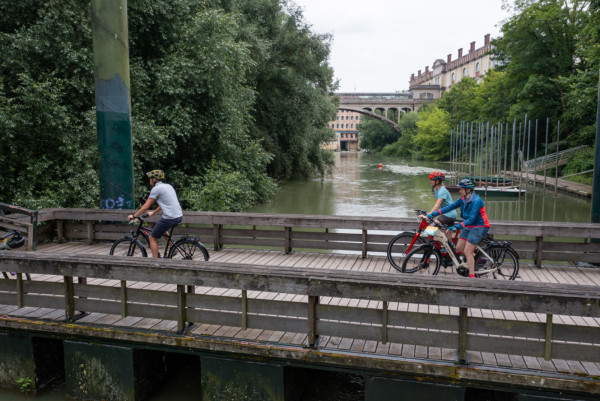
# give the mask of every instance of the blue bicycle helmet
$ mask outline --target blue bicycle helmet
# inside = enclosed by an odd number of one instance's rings
[[[475,188],[475,186],[473,182],[467,179],[464,179],[460,181],[457,186],[460,188],[464,188],[466,189],[468,188],[474,190]]]

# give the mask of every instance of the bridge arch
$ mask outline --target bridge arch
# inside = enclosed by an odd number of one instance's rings
[[[373,111],[375,110],[367,110],[367,108],[361,109],[362,108],[343,107],[339,107],[339,110],[350,111],[359,113],[376,119],[395,129],[400,132],[401,132],[400,126],[396,122],[385,117],[381,115],[375,114]],[[379,109],[375,107],[374,109]]]

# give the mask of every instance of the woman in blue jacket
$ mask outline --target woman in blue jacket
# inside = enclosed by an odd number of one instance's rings
[[[475,277],[475,270],[474,249],[479,243],[489,230],[490,226],[486,213],[484,202],[479,196],[474,193],[475,185],[469,180],[466,179],[459,182],[458,186],[461,197],[451,204],[428,215],[427,218],[432,218],[440,214],[443,214],[460,207],[461,215],[464,221],[448,228],[452,231],[459,229],[462,230],[460,234],[457,246],[457,251],[461,252],[466,256],[470,277]]]

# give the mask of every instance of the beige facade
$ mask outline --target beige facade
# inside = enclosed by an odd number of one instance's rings
[[[420,69],[417,74],[411,74],[409,91],[413,92],[414,98],[431,99],[440,98],[445,91],[450,89],[455,83],[459,82],[462,78],[467,76],[475,79],[480,83],[485,72],[494,67],[494,61],[487,52],[491,49],[490,40],[490,34],[484,35],[484,46],[476,49],[476,42],[471,42],[468,54],[463,54],[463,48],[458,49],[458,58],[452,61],[452,54],[448,55],[446,61],[442,59],[435,59],[431,71],[427,65],[423,74]]]
[[[343,110],[339,110],[335,120],[332,121],[328,124],[330,128],[334,129],[336,133],[336,138],[323,146],[325,148],[338,151],[355,151],[359,150],[359,137],[360,133],[358,129],[361,114],[357,112]]]

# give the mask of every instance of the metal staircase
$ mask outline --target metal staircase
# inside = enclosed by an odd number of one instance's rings
[[[552,168],[557,166],[557,159],[559,166],[567,163],[571,157],[580,152],[584,150],[589,147],[586,145],[580,146],[550,154],[546,156],[526,161],[523,164],[523,170],[529,173],[534,173],[541,170],[545,168]]]

